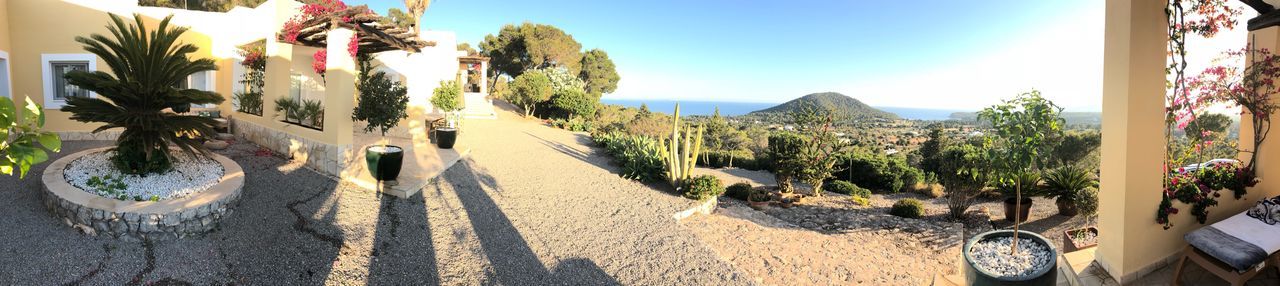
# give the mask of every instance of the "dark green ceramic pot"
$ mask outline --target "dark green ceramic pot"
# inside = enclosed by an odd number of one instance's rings
[[[437,141],[438,147],[442,149],[449,149],[453,148],[456,142],[458,134],[458,130],[455,128],[440,128],[435,130]]]
[[[403,158],[403,149],[397,146],[387,145],[376,145],[366,148],[366,158],[367,166],[373,178],[379,181],[385,181],[396,180],[401,170]]]

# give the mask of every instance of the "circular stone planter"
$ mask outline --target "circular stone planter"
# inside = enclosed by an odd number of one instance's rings
[[[92,235],[104,234],[116,237],[140,239],[155,239],[176,238],[205,233],[216,228],[218,221],[232,213],[230,207],[239,197],[244,184],[244,172],[237,163],[221,155],[210,153],[209,157],[223,167],[224,174],[217,184],[203,191],[174,199],[155,201],[125,201],[102,197],[82,190],[70,184],[64,176],[64,169],[73,161],[88,154],[110,150],[111,146],[86,150],[68,155],[51,163],[42,173],[42,195],[46,208],[67,224]]]

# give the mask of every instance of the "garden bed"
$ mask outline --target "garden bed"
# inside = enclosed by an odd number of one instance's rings
[[[111,158],[116,152],[109,150],[87,154],[72,161],[64,170],[64,175],[70,184],[83,191],[110,199],[141,201],[155,201],[179,198],[208,189],[219,182],[225,171],[221,164],[209,158],[199,158],[180,152],[174,153],[173,170],[164,174],[134,175],[124,174],[114,167]]]
[[[92,172],[98,155],[104,155],[111,148],[97,148],[71,154],[51,163],[42,173],[43,199],[46,207],[66,224],[90,235],[106,234],[115,237],[138,239],[156,239],[175,238],[204,233],[216,228],[218,221],[232,212],[231,207],[238,198],[244,185],[244,173],[238,164],[221,155],[210,154],[210,161],[217,166],[198,166],[191,169],[187,166],[177,165],[184,173],[202,170],[212,171],[221,170],[215,182],[207,187],[201,188],[202,182],[168,182],[169,186],[188,186],[178,188],[179,192],[164,192],[170,199],[159,199],[161,193],[154,190],[132,189],[136,193],[151,192],[158,198],[154,201],[148,200],[138,201],[131,197],[127,201],[104,197],[72,185],[87,172]],[[182,180],[170,175],[167,180]],[[156,177],[165,177],[165,175],[152,175]]]

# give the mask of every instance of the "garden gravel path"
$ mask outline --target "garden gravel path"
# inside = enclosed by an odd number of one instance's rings
[[[733,285],[752,284],[751,279],[720,258],[692,233],[671,218],[671,214],[695,203],[665,191],[660,184],[647,185],[619,178],[614,168],[590,146],[586,135],[554,129],[501,112],[499,121],[467,121],[461,138],[473,154],[445,172],[443,176],[414,197],[399,199],[345,185],[276,156],[263,156],[256,145],[239,142],[220,152],[239,163],[246,170],[246,186],[239,204],[218,231],[205,236],[163,241],[132,241],[83,235],[53,219],[39,202],[39,175],[47,164],[38,165],[26,179],[0,175],[0,218],[0,279],[0,285],[168,285],[199,284],[333,285],[538,284]],[[107,141],[69,141],[55,158],[89,148],[108,146]]]

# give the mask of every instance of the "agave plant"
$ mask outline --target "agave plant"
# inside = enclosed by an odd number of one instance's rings
[[[196,46],[176,41],[187,29],[169,25],[172,16],[164,18],[154,31],[147,30],[140,15],[134,14],[134,23],[127,23],[117,15],[110,14],[112,25],[108,25],[109,37],[99,34],[76,38],[86,51],[93,53],[103,60],[114,73],[74,71],[65,75],[69,83],[97,94],[102,98],[71,97],[61,110],[72,113],[71,120],[104,123],[94,133],[116,128],[124,128],[117,140],[113,162],[120,171],[131,174],[163,173],[172,168],[171,145],[193,156],[207,155],[208,150],[203,147],[200,137],[214,134],[215,121],[211,118],[181,114],[188,112],[192,104],[219,104],[224,100],[221,94],[194,89],[178,88],[178,84],[197,72],[217,70],[213,59],[189,59],[187,55],[198,50]]]

